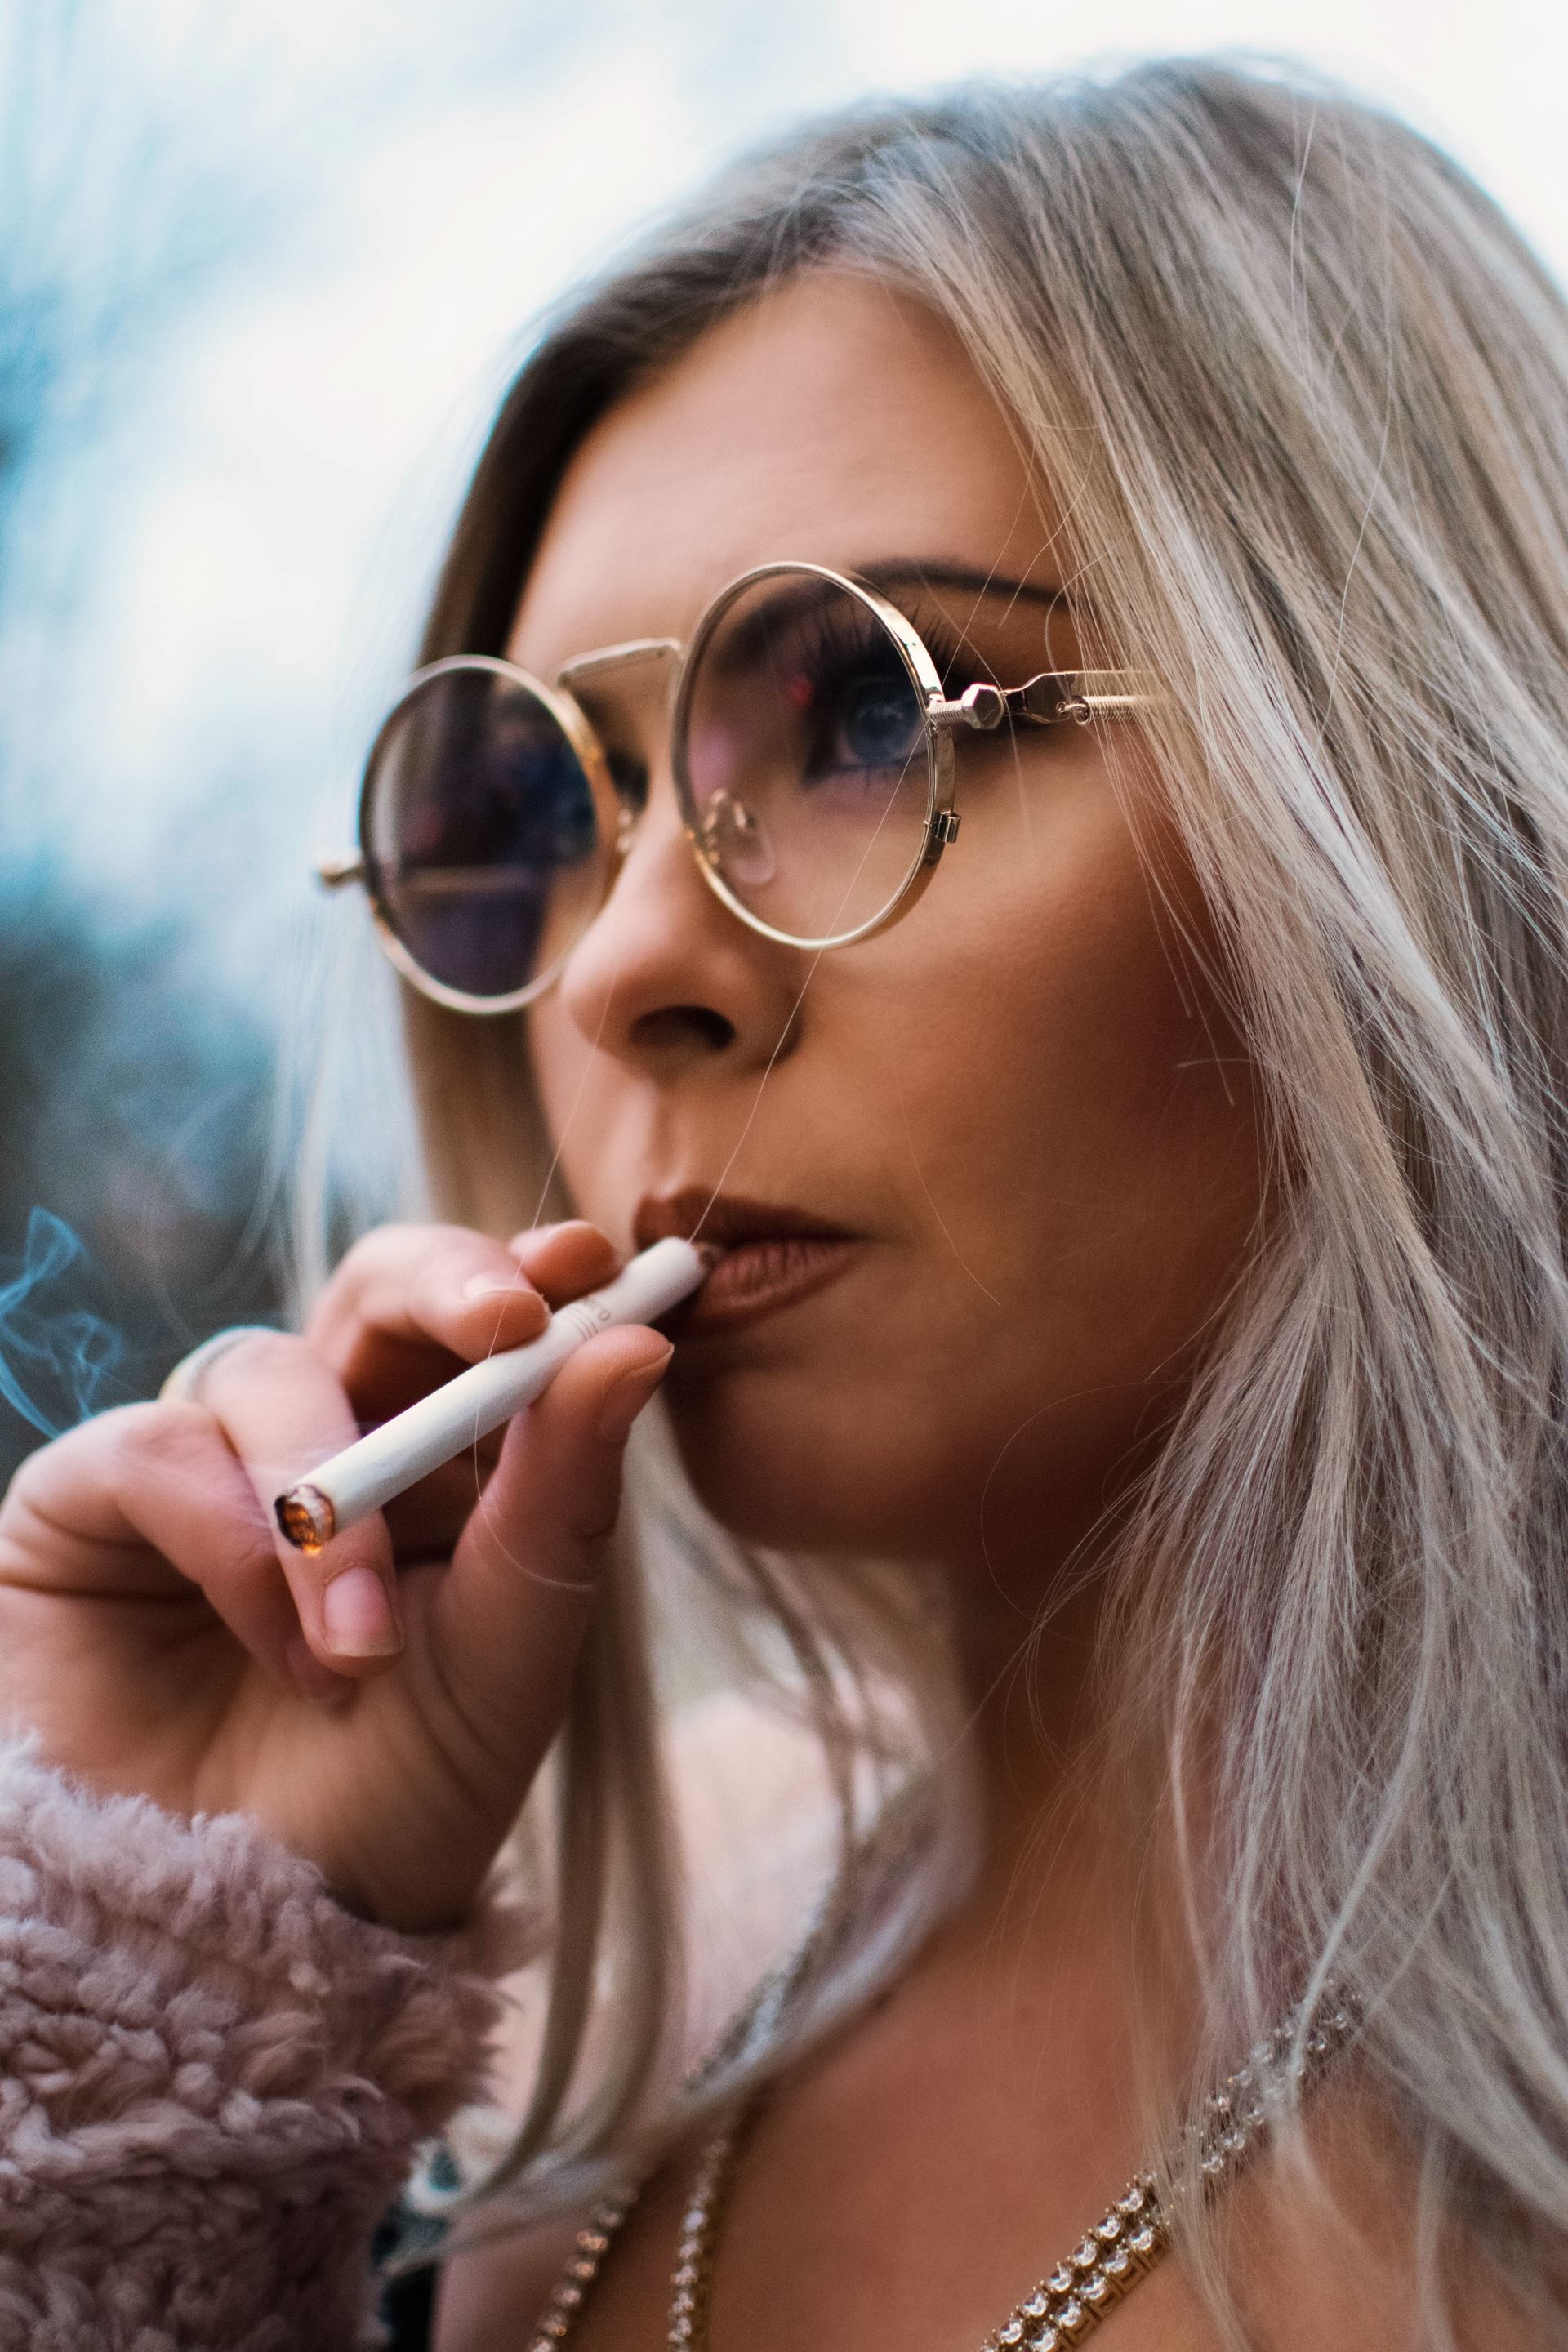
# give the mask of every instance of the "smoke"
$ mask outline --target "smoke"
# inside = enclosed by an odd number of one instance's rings
[[[29,1216],[22,1257],[0,1267],[0,1399],[42,1436],[51,1438],[97,1410],[105,1382],[121,1360],[121,1343],[112,1325],[85,1304],[71,1303],[68,1293],[88,1271],[87,1253],[70,1227],[48,1211],[36,1206]]]

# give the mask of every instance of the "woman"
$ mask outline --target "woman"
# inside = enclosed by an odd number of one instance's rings
[[[437,2345],[1058,2345],[1108,2324],[1124,2347],[1535,2345],[1568,2338],[1568,1982],[1563,1069],[1568,1037],[1568,329],[1561,297],[1483,196],[1411,132],[1328,92],[1185,63],[1083,85],[971,93],[829,122],[744,168],[553,327],[507,402],[458,528],[425,653],[486,656],[420,688],[372,761],[361,862],[397,961],[438,1224],[370,1234],[324,1285],[302,1335],[205,1349],[166,1400],[91,1423],[31,1460],[5,1507],[1,1628],[11,1711],[36,1740],[9,1764],[5,2288],[18,2341],[338,2345],[366,2322],[368,2231],[426,2137],[478,2082],[487,1873],[521,1807],[550,2007],[527,2059],[531,2111],[445,2270]],[[587,1344],[477,1475],[472,1454],[310,1559],[272,1538],[267,1504],[304,1466],[605,1277],[616,1254],[698,1229],[729,1253],[668,1338],[623,1328]],[[844,1824],[837,1887],[795,1907],[761,1998],[677,2093],[689,2047],[677,1896],[660,1787],[752,1769],[770,1691],[814,1727]],[[629,1548],[609,1544],[626,1433],[661,1381],[703,1561],[681,1604],[755,1633],[746,1718],[719,1756],[669,1738]],[[556,1180],[575,1218],[531,1226]]]

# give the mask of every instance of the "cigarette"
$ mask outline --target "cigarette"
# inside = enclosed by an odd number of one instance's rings
[[[715,1249],[668,1237],[636,1256],[610,1284],[560,1308],[536,1341],[489,1357],[349,1446],[275,1499],[277,1524],[291,1545],[314,1556],[337,1534],[373,1513],[505,1423],[542,1392],[574,1352],[610,1326],[647,1321],[667,1311],[700,1285],[719,1254]]]

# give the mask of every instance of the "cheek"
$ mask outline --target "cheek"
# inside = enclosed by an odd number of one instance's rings
[[[527,1016],[528,1055],[534,1085],[555,1159],[555,1171],[574,1212],[602,1226],[622,1250],[629,1246],[628,1215],[636,1192],[614,1181],[616,1171],[639,1167],[647,1141],[647,1121],[640,1113],[638,1091],[612,1056],[595,1048],[564,1008],[559,989],[550,992]]]
[[[973,796],[960,842],[910,914],[879,939],[825,961],[812,985],[800,1048],[777,1068],[752,1120],[752,1088],[744,1089],[748,1144],[734,1187],[813,1202],[882,1237],[864,1279],[718,1371],[674,1370],[668,1393],[685,1460],[703,1499],[737,1531],[784,1547],[961,1550],[984,1517],[987,1545],[1038,1526],[1041,1507],[1096,1500],[1223,1299],[1257,1216],[1262,1192],[1256,1084],[1203,970],[1210,946],[1194,888],[1152,824],[1134,835],[1098,761],[1054,770],[1050,795],[993,808]],[[535,1072],[576,1203],[616,1233],[605,1171],[639,1166],[668,1101],[588,1044],[550,998],[532,1024]]]
[[[966,1200],[976,1234],[990,1234],[994,1271],[1030,1297],[1078,1303],[1086,1317],[1113,1315],[1130,1347],[1144,1328],[1163,1343],[1184,1312],[1181,1296],[1211,1288],[1216,1258],[1229,1263],[1256,1210],[1258,1192],[1258,1110],[1252,1075],[1213,989],[1213,940],[1194,887],[1170,839],[1151,818],[1134,833],[1099,763],[1081,782],[1070,778],[1032,831],[1022,814],[992,828],[985,859],[935,924],[942,985],[922,989],[922,1051],[905,1064],[920,1092],[919,1129],[952,1200]]]
[[[889,935],[885,985],[873,986],[868,964],[834,1087],[853,1100],[908,1226],[879,1297],[877,1363],[825,1351],[800,1403],[816,1496],[899,1525],[908,1544],[928,1537],[956,1551],[982,1523],[992,1552],[1039,1528],[1041,1509],[1094,1510],[1129,1450],[1164,1417],[1246,1253],[1263,1196],[1256,1081],[1205,975],[1200,911],[1165,843],[1134,840],[1112,796],[1104,791],[1058,809],[1040,852],[942,875],[908,924],[896,980]],[[1163,905],[1154,875],[1166,872],[1178,903]]]
[[[525,1030],[529,1063],[535,1090],[543,1113],[545,1130],[558,1150],[571,1144],[572,1104],[582,1087],[589,1057],[586,1043],[576,1027],[563,1016],[559,990],[555,989],[527,1013]],[[570,1187],[571,1170],[562,1169]]]

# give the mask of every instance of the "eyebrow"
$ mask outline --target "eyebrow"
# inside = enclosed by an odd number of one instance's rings
[[[845,576],[860,581],[896,602],[896,590],[916,583],[930,589],[951,589],[973,594],[977,598],[999,597],[1013,603],[1025,601],[1052,607],[1068,602],[1068,591],[1062,584],[1025,582],[997,572],[948,562],[908,556],[895,556],[847,566]],[[746,616],[737,631],[731,631],[725,653],[731,663],[752,654],[754,632],[776,626],[782,612],[791,617],[791,600],[772,598],[762,611]],[[621,651],[617,646],[574,656],[555,673],[563,680],[601,651]],[[828,583],[818,580],[814,592],[803,591],[805,607],[828,593]],[[805,566],[809,575],[816,567]]]
[[[1066,600],[1067,591],[1061,584],[1024,582],[996,572],[951,562],[897,556],[850,567],[852,574],[879,589],[914,581],[931,588],[950,588],[984,596],[1056,604]]]

